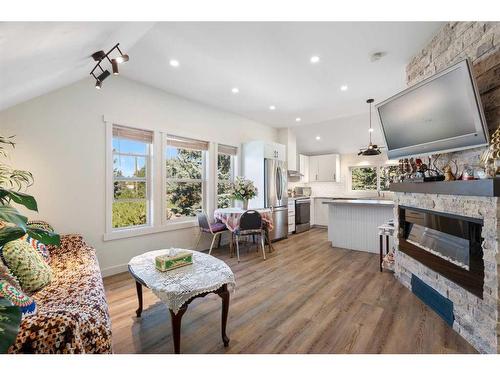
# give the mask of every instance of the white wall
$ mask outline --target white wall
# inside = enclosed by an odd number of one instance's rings
[[[39,215],[29,215],[47,220],[61,233],[82,233],[88,243],[96,248],[103,275],[124,271],[130,258],[145,251],[173,246],[194,247],[198,229],[192,228],[103,242],[105,227],[105,126],[102,117],[120,124],[159,130],[200,139],[232,145],[258,139],[276,141],[277,130],[241,117],[187,100],[122,77],[110,77],[99,91],[94,88],[94,82],[87,78],[67,87],[39,97],[0,112],[0,133],[4,135],[16,135],[16,148],[11,154],[10,164],[16,168],[29,170],[34,174],[35,184],[28,191],[38,199]]]
[[[294,186],[310,186],[312,189],[312,195],[318,197],[342,197],[346,196],[361,197],[373,197],[378,195],[376,191],[367,192],[351,191],[350,182],[350,173],[349,168],[355,166],[383,165],[384,164],[394,164],[394,161],[389,162],[387,158],[387,154],[383,153],[377,156],[363,157],[356,154],[341,154],[341,181],[337,183],[333,182],[321,182],[299,183],[291,181],[289,184],[289,188],[293,189]],[[384,195],[391,194],[384,191]]]

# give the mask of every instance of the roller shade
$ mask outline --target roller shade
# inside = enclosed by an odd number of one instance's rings
[[[126,139],[143,142],[149,143],[153,143],[153,132],[151,131],[138,129],[113,124],[113,137]]]
[[[180,148],[196,150],[207,151],[209,146],[209,142],[198,140],[171,135],[167,135],[167,146],[175,147]]]
[[[238,148],[236,147],[225,145],[219,144],[218,147],[218,153],[220,153],[235,156],[237,155]]]

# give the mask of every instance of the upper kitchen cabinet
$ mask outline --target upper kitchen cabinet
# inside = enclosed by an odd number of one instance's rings
[[[269,159],[275,159],[283,161],[287,161],[286,149],[285,145],[277,143],[271,142],[265,142],[264,144],[263,142],[264,150],[264,158]]]
[[[340,154],[326,154],[324,155],[319,155],[309,156],[309,182],[340,182]]]
[[[280,143],[286,145],[286,153],[287,169],[293,174],[299,172],[299,167],[297,151],[297,145],[295,131],[291,128],[285,128],[279,130],[278,135],[278,139]]]
[[[299,164],[300,182],[306,183],[309,182],[309,156],[301,154],[299,154]]]

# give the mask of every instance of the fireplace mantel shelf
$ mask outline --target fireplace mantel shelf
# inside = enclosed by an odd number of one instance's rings
[[[452,181],[448,182],[444,181],[436,182],[423,182],[419,183],[415,182],[390,183],[390,191],[395,192],[406,192],[411,193],[434,194],[455,195],[472,196],[495,197],[500,197],[500,178],[495,178],[493,179],[474,180],[466,181]]]

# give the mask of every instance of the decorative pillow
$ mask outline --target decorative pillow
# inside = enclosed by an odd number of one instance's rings
[[[27,223],[28,225],[51,232],[54,232],[54,228],[48,223],[44,221],[40,220],[29,220]]]
[[[29,244],[23,240],[16,240],[6,243],[2,250],[2,255],[6,264],[19,281],[22,290],[29,293],[34,292],[42,288],[51,282],[52,278],[52,272],[50,267],[44,260],[40,254]]]
[[[36,312],[36,304],[34,300],[30,297],[25,294],[22,290],[16,287],[11,284],[6,280],[0,278],[0,298],[4,298],[9,301],[15,306],[19,306],[23,317],[35,314]]]
[[[8,282],[15,287],[19,289],[21,289],[19,282],[16,277],[12,274],[8,267],[4,264],[2,260],[0,258],[0,279],[6,280]]]
[[[25,235],[22,239],[29,243],[42,257],[48,264],[50,260],[50,254],[48,249],[46,245],[39,241],[33,238],[28,235]]]

